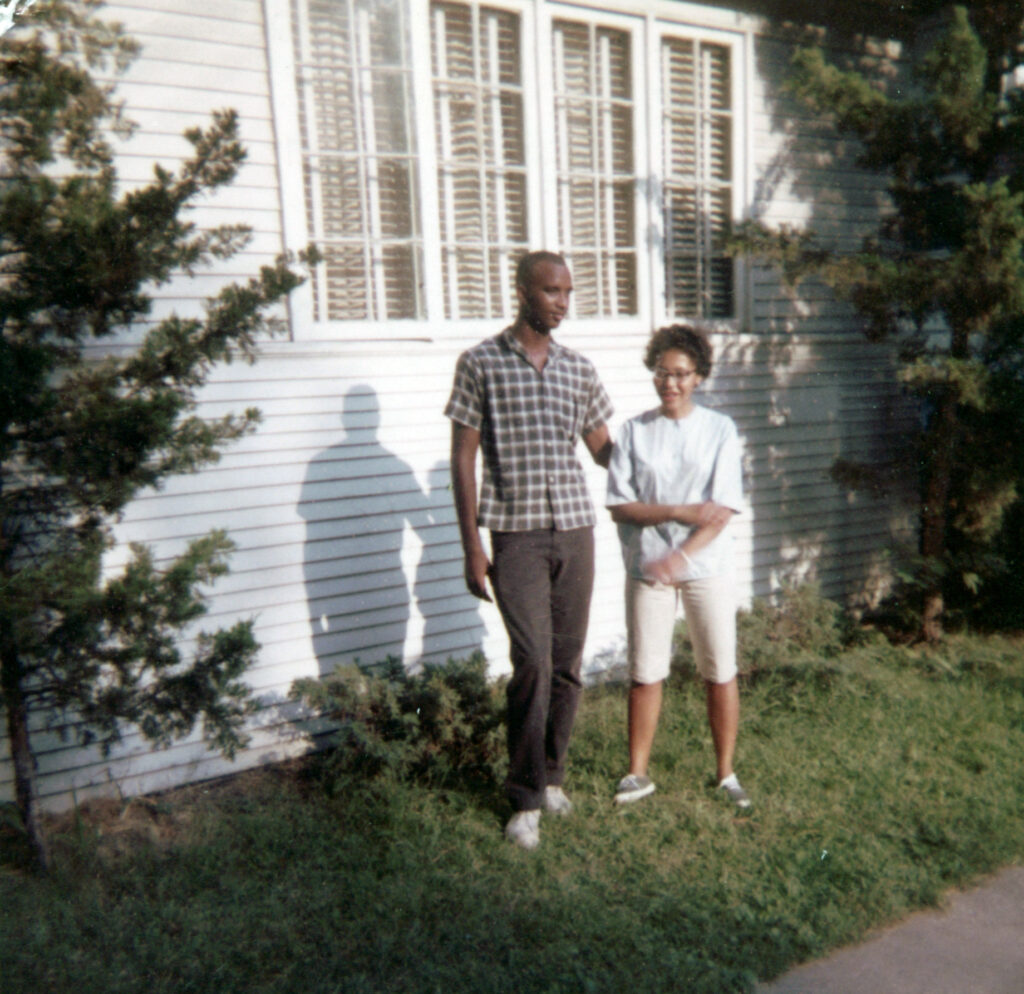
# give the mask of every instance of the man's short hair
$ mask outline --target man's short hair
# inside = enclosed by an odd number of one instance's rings
[[[515,275],[516,285],[525,288],[529,287],[536,267],[543,263],[551,263],[568,268],[568,264],[563,256],[555,252],[540,250],[525,254],[518,262]]]
[[[704,379],[709,376],[712,368],[713,349],[707,337],[691,325],[683,324],[676,324],[659,329],[653,333],[648,343],[644,361],[647,368],[653,371],[664,353],[669,350],[677,350],[688,356],[693,362],[697,375]]]

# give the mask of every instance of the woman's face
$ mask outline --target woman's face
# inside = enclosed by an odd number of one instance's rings
[[[654,371],[654,385],[660,399],[662,413],[671,418],[684,417],[692,411],[694,405],[692,398],[693,391],[704,379],[696,374],[696,365],[692,357],[677,349],[668,349],[659,356]]]

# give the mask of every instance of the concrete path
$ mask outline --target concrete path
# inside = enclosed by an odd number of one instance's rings
[[[901,923],[891,926],[858,946],[844,948],[820,960],[804,964],[772,982],[756,987],[757,994],[1024,994],[1024,867],[1009,867],[975,889],[951,894],[942,910],[918,912]]]

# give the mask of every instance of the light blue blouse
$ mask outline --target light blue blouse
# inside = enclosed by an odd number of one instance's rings
[[[666,417],[654,408],[627,421],[619,432],[609,468],[606,507],[636,502],[659,504],[696,504],[708,499],[739,512],[743,511],[742,462],[741,447],[734,422],[726,415],[698,406],[686,417],[677,420]],[[618,529],[626,570],[632,577],[643,578],[645,565],[680,547],[693,528],[671,521],[654,527],[620,523]],[[727,526],[714,540],[690,558],[693,562],[688,578],[695,579],[721,575],[732,571],[732,532]]]

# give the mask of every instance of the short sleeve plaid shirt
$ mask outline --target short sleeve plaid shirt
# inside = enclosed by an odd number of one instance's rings
[[[595,525],[596,518],[576,451],[577,441],[607,423],[613,408],[592,364],[581,355],[553,341],[543,372],[537,372],[509,328],[461,354],[457,363],[452,391],[444,413],[452,420],[480,432],[484,471],[479,503],[478,524],[496,531],[519,531],[548,528],[566,530]]]

